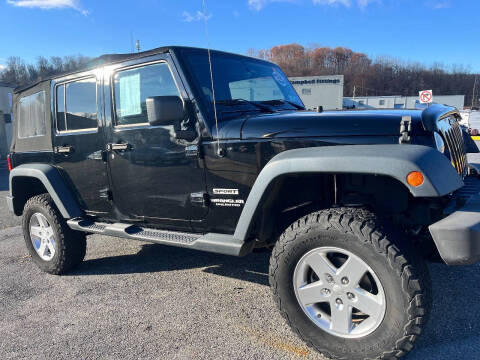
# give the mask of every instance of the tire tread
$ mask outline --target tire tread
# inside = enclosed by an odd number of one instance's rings
[[[85,234],[71,230],[68,226],[58,210],[49,194],[45,193],[32,197],[26,202],[23,213],[22,224],[24,232],[29,232],[29,223],[30,217],[25,216],[27,211],[32,208],[40,207],[48,213],[50,225],[55,229],[58,237],[55,242],[57,246],[56,251],[59,252],[58,261],[55,262],[53,267],[41,268],[51,274],[58,275],[65,273],[83,261],[86,253],[86,238]]]
[[[296,334],[311,347],[327,357],[334,359],[347,359],[330,353],[325,349],[313,344],[290,319],[282,304],[278,291],[279,285],[276,280],[276,274],[282,254],[286,252],[288,247],[294,244],[299,233],[310,231],[314,226],[318,226],[325,230],[334,229],[342,233],[355,235],[361,241],[372,244],[377,254],[387,257],[391,268],[402,280],[403,291],[408,294],[409,302],[407,311],[409,322],[404,326],[402,336],[395,341],[395,347],[385,351],[376,358],[383,360],[400,358],[411,350],[415,341],[421,333],[423,327],[427,320],[427,316],[431,301],[429,283],[424,277],[428,271],[423,261],[419,260],[413,250],[408,247],[402,253],[394,240],[388,239],[381,223],[373,213],[365,209],[359,208],[348,208],[344,207],[321,210],[305,216],[292,224],[280,237],[273,250],[270,260],[269,280],[278,309]],[[414,265],[418,272],[413,271]]]

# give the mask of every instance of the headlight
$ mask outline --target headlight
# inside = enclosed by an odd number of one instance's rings
[[[443,154],[445,153],[445,144],[442,137],[441,136],[438,132],[434,132],[434,136],[437,149],[439,151]]]

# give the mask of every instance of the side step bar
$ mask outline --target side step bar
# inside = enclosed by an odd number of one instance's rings
[[[139,227],[141,226],[122,223],[106,223],[96,222],[86,219],[80,219],[76,218],[67,221],[68,226],[74,230],[111,236],[175,246],[188,248],[210,252],[236,256],[244,256],[251,252],[254,246],[255,241],[245,242],[235,239],[232,235],[213,233],[208,233],[203,235],[198,234],[168,231]]]

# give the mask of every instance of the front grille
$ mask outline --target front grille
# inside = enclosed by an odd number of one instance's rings
[[[462,131],[457,121],[453,120],[450,127],[442,131],[442,134],[448,148],[449,156],[452,164],[460,175],[465,176],[468,168],[468,164],[466,152],[466,148],[464,142]]]

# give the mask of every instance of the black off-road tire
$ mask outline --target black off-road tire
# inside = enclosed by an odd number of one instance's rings
[[[271,256],[269,279],[276,303],[282,314],[293,330],[310,346],[325,356],[335,359],[398,359],[411,350],[415,341],[422,331],[430,311],[431,297],[430,279],[426,265],[417,252],[403,239],[397,239],[397,232],[390,230],[371,212],[356,208],[333,208],[312,213],[298,220],[286,229],[275,246]],[[379,326],[371,333],[363,337],[352,339],[339,337],[322,330],[305,314],[296,298],[293,282],[293,276],[297,262],[310,250],[326,246],[334,246],[348,251],[358,256],[374,270],[383,285],[386,301],[385,315]]]
[[[52,200],[49,194],[42,194],[30,198],[25,205],[23,212],[22,224],[24,237],[27,248],[37,266],[45,272],[56,275],[60,275],[65,273],[70,270],[83,261],[86,253],[86,237],[84,233],[78,232],[70,229]],[[34,249],[30,236],[29,226],[31,217],[36,213],[40,213],[44,215],[52,228],[54,233],[56,251],[52,259],[48,261],[43,260]]]

